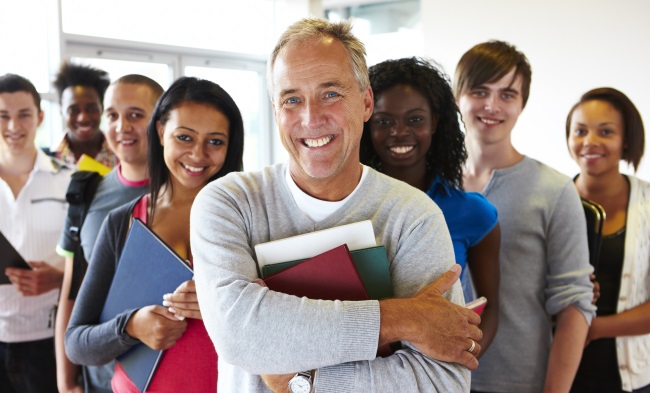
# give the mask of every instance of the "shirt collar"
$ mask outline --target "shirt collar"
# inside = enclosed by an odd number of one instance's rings
[[[431,186],[430,187],[427,193],[428,195],[432,196],[436,195],[436,193],[440,191],[445,192],[448,196],[451,192],[451,186],[444,178],[439,175],[436,175]]]
[[[34,166],[34,171],[40,171],[53,173],[57,173],[61,168],[65,166],[63,163],[51,157],[44,153],[41,149],[37,149],[37,155],[36,160]]]

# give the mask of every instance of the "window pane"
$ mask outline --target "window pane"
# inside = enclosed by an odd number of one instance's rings
[[[67,33],[179,46],[218,50],[239,53],[266,54],[272,46],[275,38],[273,31],[278,22],[273,20],[277,12],[284,11],[281,6],[291,5],[296,0],[248,0],[226,1],[204,0],[158,0],[154,1],[136,0],[112,0],[108,2],[101,2],[94,0],[62,0],[63,31]],[[303,6],[299,15],[293,16],[296,18],[304,15]]]
[[[58,103],[46,100],[41,100],[41,108],[44,113],[44,119],[40,127],[38,128],[36,136],[36,145],[39,147],[49,147],[56,148],[63,137],[62,124],[62,120]]]
[[[44,93],[50,91],[49,66],[49,51],[48,40],[52,35],[48,33],[51,20],[54,16],[48,18],[50,9],[48,0],[22,0],[20,1],[3,1],[0,12],[2,16],[0,42],[3,53],[0,63],[0,75],[11,73],[18,74],[30,80],[35,86],[39,92]],[[59,38],[53,37],[56,41]]]
[[[127,61],[102,58],[78,57],[72,57],[71,61],[75,63],[88,65],[107,71],[112,82],[122,76],[129,74],[140,74],[148,77],[156,81],[165,89],[171,84],[172,80],[170,66],[166,64],[147,62]]]
[[[243,118],[245,134],[244,151],[244,170],[254,170],[260,168],[262,164],[260,161],[260,131],[265,129],[261,124],[260,107],[261,92],[260,81],[261,76],[256,71],[187,66],[185,69],[185,75],[197,77],[213,81],[218,84],[229,93],[239,108]]]

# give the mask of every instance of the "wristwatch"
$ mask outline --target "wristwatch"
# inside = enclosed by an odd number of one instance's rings
[[[291,393],[310,393],[312,388],[312,375],[311,370],[307,372],[299,372],[288,382],[288,386]]]

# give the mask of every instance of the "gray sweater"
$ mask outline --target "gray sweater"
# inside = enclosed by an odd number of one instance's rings
[[[500,310],[498,331],[490,347],[480,359],[479,368],[472,373],[472,390],[495,392],[540,392],[543,387],[552,337],[552,324],[551,317],[570,305],[574,305],[590,324],[596,309],[591,303],[593,292],[588,276],[594,270],[589,263],[584,212],[577,191],[570,178],[531,158],[525,157],[522,161],[511,167],[495,171],[482,194],[498,209],[501,229],[499,306]]]
[[[318,368],[315,384],[318,392],[391,392],[395,391],[460,392],[469,390],[469,371],[463,366],[432,360],[406,344],[405,348],[386,358],[376,358],[380,323],[378,301],[323,301],[297,297],[275,292],[251,282],[259,276],[253,247],[257,244],[367,219],[372,221],[378,244],[386,245],[396,297],[410,296],[451,267],[454,262],[451,240],[441,211],[425,194],[403,183],[371,170],[350,200],[324,220],[314,223],[298,209],[283,178],[286,164],[278,164],[258,172],[231,174],[206,186],[198,195],[192,208],[190,229],[198,296],[205,324],[219,355],[218,392],[269,392],[257,374],[283,374]],[[463,302],[460,283],[444,295],[456,303]]]

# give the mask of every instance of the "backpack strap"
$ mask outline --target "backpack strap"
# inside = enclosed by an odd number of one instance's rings
[[[76,171],[72,176],[66,195],[66,199],[69,203],[68,218],[70,224],[68,229],[70,237],[74,242],[73,253],[74,251],[72,280],[68,298],[73,301],[77,295],[87,267],[87,262],[81,246],[80,231],[91,203],[93,200],[98,186],[102,178],[97,172],[85,171]]]

